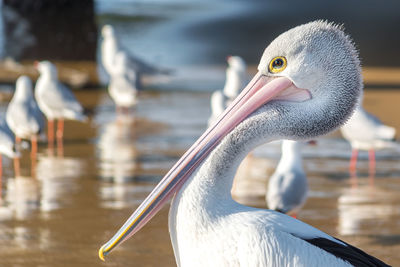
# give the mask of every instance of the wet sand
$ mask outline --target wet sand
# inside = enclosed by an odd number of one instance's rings
[[[89,123],[67,122],[64,157],[49,156],[44,140],[40,143],[37,172],[31,177],[28,151],[24,152],[22,163],[22,177],[13,178],[12,160],[5,160],[5,172],[3,182],[3,202],[0,208],[0,266],[176,266],[169,238],[167,223],[168,206],[164,208],[144,229],[113,252],[104,264],[98,259],[97,252],[100,246],[111,237],[185,150],[192,144],[205,128],[209,113],[209,92],[147,92],[142,94],[138,105],[132,116],[115,118],[114,105],[105,91],[97,90],[77,91],[77,96],[91,113]],[[377,153],[377,175],[373,187],[369,183],[366,155],[362,153],[359,163],[359,179],[352,187],[347,170],[351,147],[335,134],[321,139],[318,146],[306,149],[304,165],[310,181],[311,193],[306,205],[299,215],[300,219],[356,246],[395,266],[400,264],[400,226],[400,167],[398,163],[400,151],[382,151]],[[395,104],[400,101],[400,91],[379,89],[365,92],[365,108],[400,130],[399,107]],[[242,166],[240,172],[258,180],[258,188],[266,186],[268,166],[276,164],[279,157],[279,144],[273,144],[262,148]],[[266,207],[263,195],[250,196],[240,199],[243,203],[262,208]],[[7,104],[1,103],[0,110]]]

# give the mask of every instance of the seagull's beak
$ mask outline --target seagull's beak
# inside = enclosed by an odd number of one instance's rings
[[[166,175],[114,236],[107,243],[103,245],[99,251],[99,257],[104,261],[104,256],[108,254],[111,250],[134,234],[144,226],[180,188],[187,179],[200,164],[228,133],[244,120],[259,107],[272,100],[277,100],[302,101],[312,98],[308,90],[298,88],[293,84],[291,80],[285,77],[276,77],[274,78],[258,73],[218,119],[216,123],[210,127],[182,157]]]

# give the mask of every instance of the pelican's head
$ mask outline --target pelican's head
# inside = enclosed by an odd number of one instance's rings
[[[114,36],[114,28],[110,25],[107,24],[103,26],[101,32],[103,38],[111,37]]]
[[[55,65],[49,61],[46,60],[46,61],[35,62],[35,67],[39,72],[42,75],[48,75],[51,77],[57,77],[57,69]]]
[[[309,139],[328,132],[342,124],[351,114],[357,102],[362,89],[362,82],[359,59],[356,50],[349,37],[342,31],[341,27],[322,21],[314,21],[294,28],[278,36],[265,50],[258,67],[258,72],[250,82],[217,120],[196,142],[167,174],[133,214],[115,236],[100,249],[99,254],[101,258],[122,242],[134,234],[150,220],[169,198],[173,196],[217,145],[224,141],[236,146],[243,144],[256,145],[266,140],[283,139]]]
[[[258,66],[258,72],[256,76],[259,81],[264,80],[265,82],[278,80],[292,82],[290,87],[296,91],[283,90],[271,103],[263,108],[270,114],[272,110],[279,110],[279,114],[290,114],[284,122],[279,124],[280,138],[295,139],[309,138],[321,135],[333,130],[345,122],[352,113],[363,89],[360,63],[357,51],[349,36],[344,33],[342,27],[325,21],[316,21],[295,27],[277,37],[265,50]],[[304,98],[305,92],[309,92],[309,99]],[[290,103],[276,100],[291,100],[295,100]],[[282,116],[276,116],[275,120],[280,120]],[[262,108],[258,113],[262,113]]]

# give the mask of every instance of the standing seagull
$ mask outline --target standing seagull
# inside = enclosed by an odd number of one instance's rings
[[[296,218],[298,212],[304,204],[307,198],[308,186],[307,178],[302,165],[301,146],[301,141],[284,140],[282,143],[282,155],[276,170],[274,174],[270,177],[266,199],[268,204],[269,209],[275,210],[292,216]]]
[[[343,136],[346,140],[350,142],[352,149],[352,154],[349,167],[351,175],[355,176],[356,172],[356,167],[358,152],[358,150],[365,150],[369,152],[369,168],[370,176],[374,178],[375,172],[375,150],[378,149],[389,148],[395,146],[395,142],[393,142],[396,132],[395,128],[385,125],[377,118],[363,109],[361,103],[356,109],[352,117],[340,129]]]
[[[218,116],[221,115],[226,108],[239,94],[241,89],[246,85],[247,79],[247,67],[245,61],[241,57],[237,56],[228,56],[227,59],[228,65],[229,65],[226,71],[226,79],[224,87],[222,91],[220,90],[214,92],[211,97],[211,109],[212,113],[208,123],[210,125],[217,120]]]
[[[31,140],[31,149],[32,171],[33,173],[36,160],[37,148],[37,137],[43,127],[43,117],[35,101],[32,89],[32,83],[29,77],[25,76],[22,76],[17,79],[15,93],[7,108],[6,119],[8,125],[15,135],[16,145],[19,149],[20,145],[21,139],[26,139]],[[19,176],[19,157],[14,157],[14,167],[16,176]]]
[[[145,74],[150,75],[164,74],[168,74],[170,72],[167,70],[161,69],[151,65],[128,53],[124,48],[119,42],[116,36],[114,29],[111,25],[104,25],[102,29],[102,35],[103,39],[101,45],[101,53],[102,63],[105,69],[110,76],[112,75],[115,57],[118,52],[125,53],[127,60],[127,66],[136,72],[138,76],[138,81],[141,82],[141,75]]]
[[[134,234],[150,220],[174,194],[169,214],[169,229],[176,260],[178,266],[372,266],[386,266],[383,262],[340,240],[289,216],[275,211],[259,209],[242,205],[233,200],[230,193],[235,171],[246,154],[260,144],[279,139],[310,139],[336,129],[351,115],[362,89],[361,69],[357,53],[349,37],[344,34],[340,27],[323,21],[314,21],[294,28],[280,35],[266,48],[258,67],[258,72],[249,84],[228,108],[218,121],[207,130],[161,181],[111,240],[101,247],[98,254],[102,258],[123,241]]]
[[[123,112],[136,104],[137,97],[137,93],[140,86],[139,86],[136,72],[133,70],[128,68],[127,63],[128,59],[126,53],[118,52],[115,57],[114,63],[114,67],[112,70],[108,90],[110,95],[115,102],[117,111],[119,110]]]
[[[63,145],[64,119],[69,119],[73,120],[84,121],[87,119],[83,114],[83,108],[69,89],[59,82],[56,68],[50,61],[43,61],[36,64],[36,67],[40,73],[40,77],[37,81],[35,89],[35,97],[40,109],[44,113],[48,120],[48,138],[49,150],[52,151],[54,147],[54,120],[58,120],[57,133],[56,131],[58,151],[62,155]]]

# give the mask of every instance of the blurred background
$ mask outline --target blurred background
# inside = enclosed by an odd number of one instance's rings
[[[35,82],[39,75],[32,64],[36,60],[50,60],[58,67],[60,81],[70,87],[90,118],[86,123],[67,121],[63,154],[57,156],[49,154],[44,130],[40,138],[37,165],[32,172],[28,151],[22,152],[20,177],[14,174],[12,160],[4,158],[0,213],[0,266],[161,266],[175,266],[167,228],[168,206],[143,230],[113,253],[105,264],[97,259],[97,250],[122,224],[168,170],[207,127],[207,121],[211,113],[210,98],[213,91],[222,89],[225,81],[226,56],[239,54],[248,64],[248,80],[255,72],[264,48],[279,34],[295,26],[311,21],[321,19],[344,25],[360,52],[365,84],[364,108],[378,117],[386,124],[400,130],[400,29],[400,2],[393,0],[281,1],[275,0],[56,0],[2,0],[1,4],[0,35],[0,118],[4,118],[7,107],[15,88],[15,81],[21,75],[26,74]],[[360,152],[356,180],[351,178],[348,169],[351,148],[338,131],[318,141],[318,146],[304,148],[303,155],[310,188],[309,198],[298,218],[328,233],[338,237],[393,265],[400,265],[400,203],[400,150],[397,146],[376,153],[376,170],[373,183],[368,172],[368,152]],[[135,108],[128,114],[118,115],[114,103],[107,92],[107,78],[101,62],[102,27],[107,24],[112,25],[119,42],[129,53],[154,66],[168,69],[170,73],[161,77],[145,77]],[[238,176],[250,177],[254,190],[240,195],[237,199],[246,204],[266,209],[264,197],[268,180],[280,157],[280,143],[262,146],[242,164]]]

